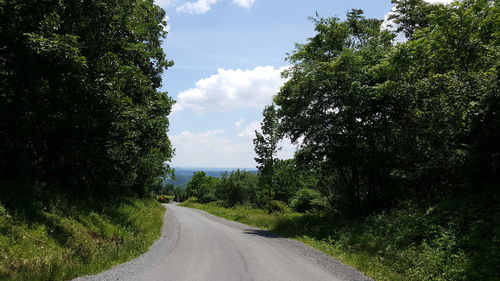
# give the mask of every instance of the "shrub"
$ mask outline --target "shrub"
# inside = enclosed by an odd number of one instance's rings
[[[290,209],[287,205],[287,204],[281,201],[277,200],[272,200],[270,205],[269,207],[271,212],[285,212],[290,211]]]
[[[216,200],[215,196],[213,192],[211,192],[207,193],[201,194],[203,195],[199,197],[198,200],[201,203],[207,203],[211,202],[216,201]]]
[[[161,196],[157,196],[157,201],[161,203],[168,203],[170,202],[170,198],[165,195],[159,195]]]
[[[323,210],[327,209],[328,205],[326,198],[319,192],[315,190],[307,188],[304,188],[297,191],[291,202],[291,207],[298,212],[304,212],[312,210]]]

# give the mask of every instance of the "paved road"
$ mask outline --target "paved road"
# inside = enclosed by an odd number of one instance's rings
[[[118,280],[133,281],[234,281],[242,280],[264,281],[322,281],[371,280],[355,270],[340,263],[319,252],[293,240],[277,237],[266,231],[259,230],[245,225],[229,221],[213,216],[201,211],[169,204],[164,226],[162,230],[162,236],[151,248],[147,253],[134,260],[97,275],[75,279],[74,281],[87,281]]]

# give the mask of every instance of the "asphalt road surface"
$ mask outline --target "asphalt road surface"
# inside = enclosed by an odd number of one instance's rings
[[[138,258],[97,275],[78,278],[73,281],[106,280],[147,281],[236,281],[240,280],[267,281],[324,281],[371,280],[352,268],[339,263],[333,259],[296,241],[275,236],[268,232],[245,225],[229,221],[213,216],[202,211],[177,206],[173,204],[168,204],[161,238],[153,244],[149,251]]]

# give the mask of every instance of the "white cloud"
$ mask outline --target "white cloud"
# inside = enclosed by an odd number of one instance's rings
[[[260,131],[260,122],[256,121],[250,123],[241,130],[237,135],[240,138],[244,138],[251,139],[255,138],[255,130]]]
[[[239,6],[244,8],[249,9],[252,7],[255,2],[255,0],[233,0],[233,3]]]
[[[244,117],[241,117],[236,123],[235,121],[235,125],[237,128],[241,128],[241,127],[245,122],[246,121]]]
[[[195,2],[187,2],[181,5],[176,8],[176,11],[181,12],[183,12],[191,14],[203,14],[207,12],[211,9],[211,6],[215,4],[221,0],[198,0]]]
[[[163,26],[163,30],[166,32],[170,32],[171,25],[170,27],[169,21],[170,17],[167,15],[165,15],[164,19],[167,23],[167,24]]]
[[[210,131],[195,133],[189,131],[185,131],[178,135],[170,137],[176,150],[176,155],[173,160],[173,166],[179,166],[204,167],[235,167],[248,168],[255,167],[253,145],[250,141],[241,142],[237,142],[225,136],[225,131],[221,130],[210,130]]]
[[[196,83],[196,87],[184,91],[179,94],[173,110],[176,112],[189,108],[194,110],[199,113],[207,111],[226,111],[247,108],[262,108],[266,105],[271,103],[273,95],[277,93],[285,81],[281,76],[281,72],[287,67],[276,68],[272,66],[264,66],[262,67],[257,67],[251,70],[231,70],[219,69],[217,74],[211,76],[200,80]]]
[[[171,166],[184,167],[228,167],[251,168],[256,167],[254,147],[252,140],[248,138],[243,139],[231,138],[230,133],[223,130],[211,130],[204,132],[197,132],[185,131],[170,138],[175,149],[175,156]],[[287,159],[292,158],[295,151],[296,146],[291,144],[289,140],[285,140],[281,143],[282,147],[277,156],[281,159]]]
[[[281,149],[278,151],[277,156],[280,159],[289,159],[293,158],[294,155],[296,150],[297,150],[297,145],[291,143],[290,139],[286,138],[284,138],[280,143]]]
[[[163,8],[165,8],[169,7],[173,5],[178,1],[176,0],[154,0],[155,4]]]

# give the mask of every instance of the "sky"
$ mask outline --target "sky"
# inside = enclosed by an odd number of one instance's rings
[[[170,124],[169,136],[175,149],[175,155],[170,165],[174,167],[239,168],[254,168],[255,164],[252,140],[261,120],[264,106],[270,104],[273,97],[285,81],[280,74],[288,65],[286,60],[287,54],[293,52],[296,43],[305,43],[308,37],[314,36],[314,25],[307,19],[317,13],[323,17],[335,16],[344,19],[347,11],[353,8],[363,9],[367,17],[383,19],[390,11],[392,7],[390,0],[188,0],[154,0],[157,4],[166,10],[168,26],[164,27],[169,33],[162,46],[169,59],[174,61],[174,66],[164,72],[162,89],[177,101],[169,118]],[[285,140],[277,156],[283,159],[292,158],[296,146]],[[432,2],[450,2],[447,0],[432,0]]]

